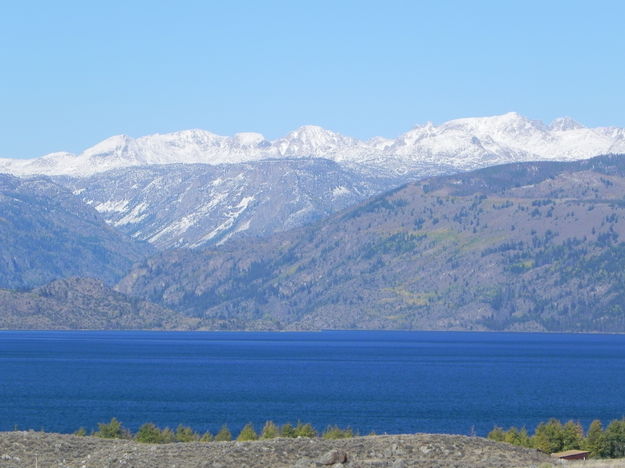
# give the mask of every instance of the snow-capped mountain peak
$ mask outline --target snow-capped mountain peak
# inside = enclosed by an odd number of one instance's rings
[[[126,135],[115,135],[104,140],[89,148],[80,155],[88,158],[93,157],[99,157],[120,156],[134,140],[130,137]]]
[[[263,135],[259,133],[249,132],[241,132],[235,134],[232,138],[234,144],[239,147],[243,148],[266,147],[268,143],[270,145],[271,143],[267,141]]]
[[[315,125],[306,125],[296,129],[274,143],[280,155],[288,157],[324,157],[332,159],[337,153],[346,152],[362,143],[353,138],[344,136],[336,132],[331,131]]]
[[[573,119],[569,117],[560,117],[562,118],[557,118],[553,120],[549,126],[549,129],[555,131],[566,131],[579,129],[583,129],[585,127]]]
[[[113,136],[75,156],[69,153],[56,153],[30,160],[0,159],[0,171],[20,175],[35,174],[84,176],[116,168],[178,163],[229,164],[277,158],[324,158],[349,165],[369,173],[409,173],[420,174],[424,167],[443,167],[447,169],[466,170],[500,163],[535,160],[566,160],[586,158],[609,152],[625,152],[625,129],[611,127],[587,128],[567,117],[560,118],[547,125],[540,121],[529,119],[515,112],[486,117],[456,119],[437,125],[430,122],[416,127],[394,139],[377,137],[365,142],[315,125],[303,126],[272,142],[259,133],[244,132],[229,136],[221,136],[205,130],[187,130],[164,134],[154,134],[134,139],[125,135]]]

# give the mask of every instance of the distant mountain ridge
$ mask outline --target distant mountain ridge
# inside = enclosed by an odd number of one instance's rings
[[[218,165],[192,164],[158,165],[118,169],[82,178],[59,177],[55,179],[96,210],[111,226],[136,239],[147,241],[160,249],[217,245],[237,237],[259,237],[286,230],[309,223],[398,185],[404,179],[394,178],[366,177],[336,163],[325,159],[282,159]]]
[[[26,179],[0,174],[0,288],[28,288],[41,285],[56,279],[71,276],[91,276],[99,278],[109,284],[113,284],[126,273],[133,263],[152,253],[154,249],[147,243],[134,240],[110,227],[95,209],[89,207],[65,188],[46,177],[35,177]]]
[[[239,240],[217,249],[165,251],[137,265],[116,287],[120,292],[165,306],[201,321],[210,328],[237,329],[418,329],[625,332],[625,155],[612,155],[574,162],[516,163],[411,183],[330,216],[320,222],[249,244]]]
[[[124,135],[113,136],[76,155],[69,153],[54,153],[30,160],[0,159],[0,171],[17,175],[41,174],[52,175],[87,176],[117,168],[164,164],[234,164],[268,159],[325,158],[368,174],[400,175],[413,174],[423,175],[461,170],[469,170],[503,163],[542,160],[577,160],[601,154],[625,152],[625,129],[613,127],[586,128],[569,118],[559,118],[549,125],[512,113],[489,117],[455,119],[439,125],[429,123],[416,127],[394,139],[378,137],[363,141],[315,126],[303,126],[281,138],[269,141],[259,133],[240,133],[228,137],[201,130],[188,130],[165,134],[155,134],[134,139]]]

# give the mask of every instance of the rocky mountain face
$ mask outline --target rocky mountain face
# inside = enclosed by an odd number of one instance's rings
[[[568,118],[557,119],[549,125],[525,118],[515,112],[491,117],[457,119],[438,125],[430,123],[416,127],[394,139],[377,137],[364,142],[317,126],[304,126],[281,138],[271,141],[257,133],[239,133],[229,137],[221,136],[202,130],[189,130],[166,134],[157,134],[134,139],[124,135],[111,137],[77,155],[69,153],[55,153],[31,160],[0,159],[0,171],[18,175],[32,174],[86,176],[118,168],[177,163],[230,164],[270,159],[319,158],[329,159],[368,175],[376,174],[421,176],[450,171],[467,170],[504,163],[539,160],[576,160],[601,154],[625,152],[625,129],[608,127],[587,128]]]
[[[476,330],[625,331],[625,156],[606,156],[583,161],[564,163],[549,162],[513,164],[415,182],[338,213],[318,223],[252,243],[234,241],[219,248],[200,251],[179,250],[162,253],[137,265],[116,287],[120,292],[157,303],[199,319],[213,328],[240,329],[399,328]]]
[[[233,237],[258,237],[304,225],[398,185],[404,178],[394,177],[366,177],[334,162],[322,159],[283,159],[219,165],[195,164],[160,165],[119,169],[81,178],[59,177],[55,179],[71,190],[83,201],[99,212],[109,225],[136,239],[147,241],[160,249],[179,247],[197,247],[223,243]]]
[[[190,130],[162,135],[156,134],[135,139],[125,136],[112,137],[78,154],[56,153],[32,160],[0,160],[0,170],[19,175],[40,174],[51,176],[97,210],[110,226],[138,240],[144,240],[161,249],[218,245],[236,238],[254,238],[304,225],[404,183],[428,176],[453,173],[507,162],[537,160],[574,160],[598,154],[625,151],[625,130],[616,128],[586,128],[570,119],[559,119],[547,125],[510,112],[500,116],[452,120],[438,126],[431,124],[417,127],[395,139],[375,138],[364,142],[313,125],[302,127],[281,138],[271,141],[256,133],[240,133],[228,138],[200,130]]]
[[[101,281],[91,279],[70,278],[54,281],[44,286],[28,291],[16,291],[0,290],[0,329],[158,329],[183,328],[188,324],[173,312],[162,307],[136,299],[129,298],[105,286]]]
[[[83,203],[69,191],[45,177],[22,179],[0,174],[0,274],[0,288],[27,288],[44,284],[54,279],[71,276],[93,276],[112,284],[125,275],[133,263],[154,251],[148,244],[135,241],[107,225],[97,211]]]

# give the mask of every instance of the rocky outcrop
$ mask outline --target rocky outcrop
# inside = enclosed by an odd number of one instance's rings
[[[0,290],[0,329],[44,329],[48,330],[65,329],[182,329],[196,326],[192,319],[186,319],[166,308],[137,299],[128,297],[105,286],[101,281],[88,278],[70,278],[54,281],[44,286],[27,291],[18,291]]]

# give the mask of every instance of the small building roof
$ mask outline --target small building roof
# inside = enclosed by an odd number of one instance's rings
[[[589,455],[591,451],[579,450],[566,450],[568,451],[564,451],[551,454],[551,457],[558,458],[565,458],[577,456]]]

